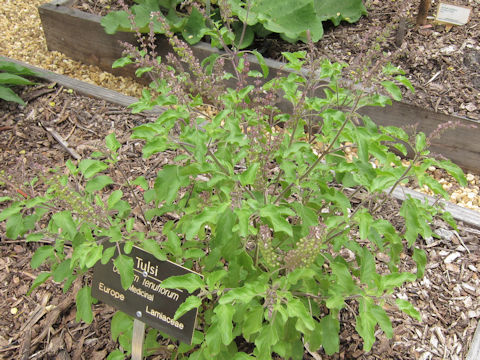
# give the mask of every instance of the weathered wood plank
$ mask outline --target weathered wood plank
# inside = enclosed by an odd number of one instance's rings
[[[100,23],[100,17],[68,7],[69,0],[58,0],[54,3],[46,4],[38,7],[49,49],[62,52],[74,59],[89,64],[99,65],[102,69],[118,75],[133,76],[133,68],[111,69],[111,63],[121,56],[121,47],[117,40],[135,42],[134,35],[130,33],[118,33],[114,35],[106,35]],[[433,140],[431,150],[448,158],[466,170],[480,172],[480,122],[472,120],[437,113],[411,105],[395,101],[392,106],[384,108],[372,107],[362,109],[362,113],[369,116],[379,125],[409,126],[416,125],[418,130],[430,134],[439,126],[449,121],[462,123],[457,128],[446,131],[441,138]],[[203,59],[212,53],[220,51],[203,42],[192,47],[193,52],[199,59]],[[271,69],[271,75],[284,71],[284,64],[280,62],[266,59]],[[160,55],[166,55],[171,49],[166,40],[160,38],[157,49]],[[251,57],[251,62],[256,63],[256,57]],[[473,124],[478,128],[472,128]]]
[[[137,101],[137,98],[125,95],[121,93],[75,79],[46,70],[39,68],[17,60],[3,57],[0,56],[0,60],[12,61],[13,62],[26,67],[40,74],[42,79],[57,83],[57,84],[66,88],[75,90],[78,93],[87,96],[103,100],[122,106],[127,107]],[[164,111],[158,107],[157,108],[145,113],[159,114]]]

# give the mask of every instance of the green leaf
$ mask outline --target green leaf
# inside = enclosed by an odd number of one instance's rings
[[[172,276],[162,281],[161,286],[163,288],[177,289],[175,288],[186,289],[189,293],[193,293],[196,290],[204,286],[203,280],[199,275],[192,273],[187,273],[187,274],[176,276]]]
[[[111,134],[107,135],[105,139],[107,148],[113,152],[116,152],[121,146],[120,142],[116,139],[116,137],[115,133],[109,133]]]
[[[399,101],[402,99],[402,94],[400,89],[394,82],[390,81],[382,81],[381,84],[387,91],[392,97],[394,100]]]
[[[123,360],[125,359],[125,355],[122,350],[117,349],[111,352],[110,352],[107,358],[107,360]]]
[[[41,285],[41,284],[45,283],[47,279],[51,276],[51,273],[49,272],[41,272],[35,279],[32,283],[32,284],[28,292],[27,291],[27,295],[30,295],[34,289]]]
[[[219,299],[219,303],[222,304],[235,303],[233,302],[247,303],[251,301],[254,297],[259,295],[265,292],[267,288],[267,284],[260,282],[247,282],[244,286],[236,288],[230,290]]]
[[[76,322],[83,321],[89,324],[93,321],[93,313],[91,307],[92,301],[91,292],[91,288],[88,286],[83,286],[78,292],[76,298],[76,308],[77,306]]]
[[[53,222],[61,229],[62,229],[62,234],[64,231],[68,235],[71,240],[73,240],[77,233],[77,229],[74,221],[70,212],[66,210],[61,212],[60,212],[53,215],[52,218]]]
[[[417,266],[417,279],[419,279],[423,277],[427,261],[427,257],[425,252],[423,249],[415,248],[413,250],[413,254],[412,259],[416,262]]]
[[[388,274],[382,277],[381,279],[383,287],[383,289],[394,289],[394,288],[402,286],[405,282],[409,281],[413,281],[417,278],[414,274],[407,272],[404,272],[400,273],[396,273]]]
[[[296,214],[290,209],[286,207],[272,205],[270,204],[260,209],[260,216],[266,220],[276,232],[283,232],[290,236],[293,236],[292,225],[286,220],[286,216],[292,216]]]
[[[231,343],[233,339],[233,326],[232,319],[235,312],[234,306],[230,304],[220,304],[215,307],[214,312],[216,315],[216,320],[221,334],[222,344],[227,345]]]
[[[257,173],[260,166],[260,163],[253,163],[242,173],[239,176],[240,181],[243,186],[250,185],[254,184],[257,177]]]
[[[130,21],[128,15],[125,11],[114,11],[109,13],[101,19],[101,24],[104,28],[107,34],[114,34],[118,30],[130,30],[131,26]]]
[[[247,341],[249,340],[250,336],[260,331],[262,327],[264,318],[264,308],[260,305],[256,305],[256,306],[248,310],[244,320],[242,328],[242,332],[244,336]]]
[[[267,78],[269,74],[269,67],[268,67],[264,58],[257,50],[253,50],[252,53],[256,57],[259,64],[263,73],[264,78]]]
[[[294,299],[287,302],[287,310],[290,317],[297,317],[298,319],[296,326],[295,326],[297,330],[303,333],[308,333],[308,331],[313,331],[315,327],[315,323],[313,319],[307,310],[304,304],[298,299]]]
[[[10,61],[0,60],[0,71],[6,72],[12,74],[18,75],[33,76],[41,76],[41,74],[40,74],[35,71],[31,70],[28,68],[19,64]]]
[[[113,69],[123,67],[125,66],[133,63],[132,59],[128,56],[125,56],[114,61],[112,65],[112,67]]]
[[[35,83],[29,80],[17,75],[6,73],[0,73],[0,84],[13,85],[31,85]]]
[[[426,135],[422,132],[421,132],[416,135],[415,148],[415,149],[417,153],[421,153],[426,147],[427,146],[426,141]]]
[[[322,345],[327,355],[332,355],[339,351],[339,335],[340,325],[338,320],[331,315],[327,315],[320,320],[320,325],[322,329]]]
[[[23,106],[27,105],[26,104],[14,91],[9,88],[5,86],[0,86],[0,99],[2,99],[6,101],[15,102]]]
[[[6,234],[7,238],[14,239],[16,239],[23,231],[24,226],[23,225],[23,218],[22,214],[18,213],[11,215],[8,219],[6,225]]]
[[[392,326],[391,321],[384,309],[377,305],[375,305],[371,308],[370,312],[371,311],[375,319],[378,323],[385,334],[388,339],[389,337],[389,339],[393,337],[393,330]]]
[[[90,193],[101,190],[105,187],[114,183],[111,177],[106,175],[99,175],[94,178],[88,181],[86,185],[85,190]]]
[[[101,263],[104,265],[108,263],[108,262],[114,255],[116,248],[115,246],[111,246],[111,247],[106,248],[103,253],[101,260]]]
[[[144,250],[152,254],[159,260],[163,261],[167,260],[167,258],[165,254],[162,250],[159,244],[154,240],[150,238],[145,238],[142,243],[142,246]]]
[[[45,245],[37,249],[32,257],[30,264],[33,269],[37,268],[44,263],[44,261],[48,259],[49,258],[54,258],[55,254],[55,248],[49,245]]]
[[[122,190],[114,190],[110,195],[107,200],[107,206],[109,210],[112,210],[114,207],[118,202],[122,198],[123,194]]]
[[[70,258],[61,262],[54,271],[53,274],[53,280],[56,282],[61,282],[69,276],[72,275],[71,260]]]
[[[399,309],[406,314],[410,316],[418,321],[422,321],[421,316],[419,312],[415,309],[411,303],[406,300],[400,299],[396,299],[396,304]]]
[[[133,282],[134,278],[134,262],[132,258],[124,254],[120,254],[114,261],[114,264],[120,274],[122,287],[126,290],[130,287]]]
[[[359,314],[356,318],[356,324],[355,328],[358,333],[362,338],[364,342],[363,347],[364,351],[368,352],[372,347],[375,340],[375,329],[377,322],[374,317],[370,310],[372,305],[369,300],[361,299],[359,302]]]
[[[133,319],[129,316],[123,312],[117,311],[114,315],[111,322],[111,337],[116,342],[119,336],[127,332],[131,332],[133,327]]]
[[[86,179],[93,177],[96,174],[108,168],[108,165],[101,161],[92,159],[83,159],[79,164],[79,168],[80,170],[83,174]]]
[[[35,242],[39,241],[43,239],[45,235],[42,233],[33,233],[26,236],[26,242]]]
[[[197,308],[201,305],[202,301],[201,299],[197,297],[192,295],[192,296],[187,297],[187,299],[181,304],[180,305],[176,311],[174,316],[174,320],[177,320],[183,315],[189,311],[193,309]]]
[[[182,32],[183,38],[191,45],[199,42],[203,37],[208,30],[205,24],[205,19],[201,13],[200,13],[196,7],[192,7],[191,13],[188,19]]]
[[[0,213],[0,221],[3,221],[8,218],[15,214],[19,213],[22,209],[22,207],[21,205],[17,203],[18,204],[13,204],[12,206],[5,209]]]

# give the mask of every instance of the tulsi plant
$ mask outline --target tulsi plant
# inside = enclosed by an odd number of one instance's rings
[[[40,179],[50,185],[45,195],[22,199],[3,198],[10,205],[0,213],[0,221],[6,220],[7,237],[26,236],[27,241],[52,240],[52,244],[39,247],[30,263],[34,269],[47,262],[51,270],[40,274],[33,287],[50,279],[64,283],[65,291],[99,261],[104,263],[113,257],[114,247],[104,248],[101,239],[126,246],[114,261],[126,290],[133,282],[133,260],[127,255],[134,244],[162,259],[168,259],[202,274],[166,278],[162,287],[200,291],[180,306],[174,319],[197,307],[199,311],[193,345],[157,342],[158,330],[150,330],[146,339],[146,354],[161,353],[173,359],[272,359],[273,353],[285,359],[302,359],[305,352],[323,351],[329,355],[339,351],[342,312],[353,312],[365,352],[371,350],[378,331],[390,338],[394,332],[385,308],[393,306],[420,321],[422,316],[406,298],[394,295],[396,288],[422,277],[427,262],[421,239],[434,236],[430,224],[439,215],[455,226],[448,213],[409,196],[401,205],[389,196],[395,188],[412,179],[447,198],[443,187],[425,173],[430,165],[445,169],[461,183],[466,183],[462,171],[451,162],[430,157],[428,146],[433,135],[409,134],[405,129],[378,125],[358,111],[364,106],[387,106],[401,95],[400,86],[412,87],[401,70],[377,61],[378,74],[371,68],[355,68],[356,80],[347,86],[342,76],[349,74],[347,65],[317,58],[313,52],[284,53],[288,72],[268,80],[269,70],[260,54],[239,51],[225,43],[220,28],[213,32],[226,51],[199,62],[188,47],[169,30],[167,23],[158,16],[175,52],[163,59],[155,55],[154,31],[136,47],[128,46],[126,56],[116,62],[115,67],[135,62],[138,74],[148,73],[153,80],[131,111],[140,112],[159,106],[166,108],[156,121],[134,127],[131,138],[141,140],[143,158],[154,159],[166,152],[175,153],[175,159],[162,167],[152,180],[142,175],[130,181],[121,167],[122,145],[112,133],[106,137],[106,149],[76,164],[69,161],[65,170]],[[112,336],[123,347],[111,353],[109,359],[124,358],[130,351],[132,319],[120,312],[112,319]],[[91,288],[85,284],[77,294],[77,320],[93,321]],[[113,180],[112,170],[125,174],[123,183]],[[408,166],[400,158],[409,152],[413,154]],[[134,204],[128,202],[123,190],[133,193]],[[386,208],[397,210],[382,217]],[[45,227],[38,226],[39,221],[48,221]],[[235,84],[227,87],[225,79]]]

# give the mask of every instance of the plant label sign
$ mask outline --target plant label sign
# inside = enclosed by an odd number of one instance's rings
[[[470,15],[471,11],[470,7],[463,6],[459,6],[451,4],[440,2],[437,13],[436,19],[438,22],[456,25],[464,25],[468,22]]]
[[[121,285],[120,274],[113,264],[113,260],[118,254],[118,250],[109,262],[104,265],[99,262],[95,265],[92,283],[92,296],[141,321],[185,343],[191,344],[198,309],[192,309],[177,320],[172,319],[179,306],[192,294],[183,289],[165,289],[160,287],[161,281],[170,277],[194,272],[170,261],[160,261],[151,254],[134,246],[129,256],[134,260],[134,280],[131,286],[125,291]]]

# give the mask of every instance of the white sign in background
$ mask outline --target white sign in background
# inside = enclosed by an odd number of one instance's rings
[[[454,5],[445,3],[440,3],[438,8],[436,20],[441,22],[448,23],[456,25],[465,25],[468,21],[470,16],[471,8],[467,7]]]

